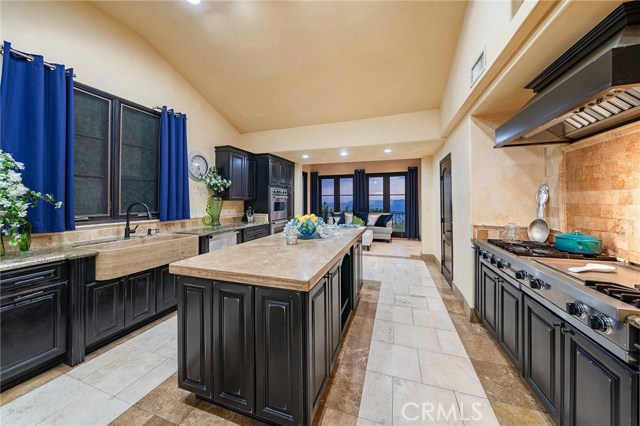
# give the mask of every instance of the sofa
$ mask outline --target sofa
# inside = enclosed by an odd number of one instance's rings
[[[368,225],[365,228],[372,231],[374,240],[380,240],[388,242],[391,242],[393,229],[393,220],[388,220],[384,226]],[[350,224],[352,219],[348,216],[355,214],[352,212],[334,212],[333,215],[335,223],[343,223]],[[360,213],[356,212],[355,215],[361,218],[366,224],[368,221],[368,213]],[[373,214],[392,215],[389,213],[370,213]]]

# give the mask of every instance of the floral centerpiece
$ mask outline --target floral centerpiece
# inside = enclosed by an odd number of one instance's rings
[[[207,226],[220,226],[219,218],[222,207],[223,201],[219,195],[231,186],[231,181],[222,177],[215,167],[211,167],[203,177],[203,181],[212,194],[207,201],[206,214],[202,219],[203,224]]]
[[[307,215],[297,215],[285,226],[284,235],[295,235],[302,239],[325,238],[329,238],[335,234],[325,225],[324,221],[321,217],[317,217],[314,213]]]
[[[9,153],[0,150],[0,256],[5,254],[3,235],[9,236],[9,244],[13,246],[19,246],[20,250],[25,251],[29,249],[31,236],[31,225],[26,218],[28,209],[37,206],[41,200],[50,203],[56,208],[61,208],[62,202],[56,202],[53,195],[32,191],[23,184],[20,170],[24,170],[24,164],[14,160]]]

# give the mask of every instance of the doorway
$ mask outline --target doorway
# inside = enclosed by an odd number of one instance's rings
[[[451,154],[448,154],[440,163],[440,201],[441,223],[441,272],[451,287],[453,278],[453,250],[452,203],[452,171]]]

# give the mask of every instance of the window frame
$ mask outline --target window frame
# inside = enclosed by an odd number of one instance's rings
[[[407,187],[406,189],[408,172],[387,172],[385,173],[366,173],[367,191],[367,205],[369,209],[370,188],[369,187],[369,179],[378,177],[383,179],[383,212],[391,213],[390,200],[391,196],[390,189],[390,178],[400,176],[405,178],[405,210],[404,214],[406,223],[406,205]],[[397,232],[394,229],[393,236],[402,237],[406,236],[406,227],[404,232]]]
[[[108,197],[107,201],[108,213],[82,216],[75,215],[74,222],[78,225],[86,224],[122,222],[126,217],[126,206],[123,206],[123,213],[120,212],[120,207],[122,191],[121,166],[122,142],[122,111],[127,107],[156,117],[160,120],[161,112],[147,107],[93,87],[74,81],[74,90],[79,90],[89,95],[98,97],[109,101],[109,118],[108,129],[109,133],[108,150]],[[157,144],[157,156],[156,163],[157,169],[156,178],[157,196],[158,204],[160,197],[160,166],[161,158],[160,149],[161,129],[158,121],[159,130]],[[147,220],[146,212],[141,212],[137,211],[131,215],[131,220]],[[155,209],[150,205],[152,219],[159,219],[159,206]]]
[[[333,180],[333,187],[334,207],[337,206],[341,209],[339,210],[332,210],[335,212],[337,211],[342,212],[340,200],[341,195],[340,190],[340,179],[344,179],[347,178],[352,180],[352,185],[351,194],[345,194],[347,195],[351,195],[352,199],[352,206],[355,201],[353,191],[354,193],[353,184],[354,177],[351,173],[346,175],[323,175],[319,176],[320,184],[319,183],[320,191],[320,206],[322,206],[322,200],[323,196],[322,191],[322,180]]]

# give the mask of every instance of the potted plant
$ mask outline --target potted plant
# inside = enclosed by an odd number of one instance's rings
[[[24,170],[24,163],[15,161],[9,153],[0,150],[0,256],[5,256],[5,251],[3,235],[9,236],[9,245],[18,246],[21,251],[28,251],[31,241],[31,223],[26,219],[29,208],[37,206],[41,200],[48,202],[56,208],[61,208],[62,202],[55,202],[53,195],[32,191],[23,184],[20,170]]]
[[[202,219],[202,223],[207,226],[220,226],[219,218],[223,203],[222,197],[219,195],[231,186],[231,181],[222,177],[215,167],[211,167],[203,177],[203,181],[211,193],[212,195],[208,198],[205,216]]]

